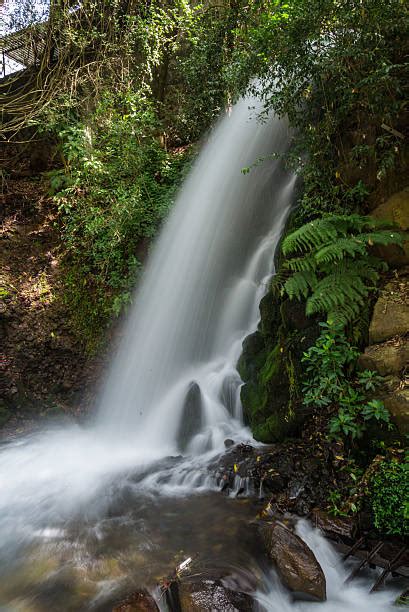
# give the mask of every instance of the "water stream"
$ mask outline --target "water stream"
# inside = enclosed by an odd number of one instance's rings
[[[241,382],[236,366],[244,337],[257,327],[259,303],[273,269],[273,256],[293,200],[295,179],[270,157],[247,173],[240,171],[262,157],[285,150],[290,145],[286,123],[273,118],[262,124],[255,119],[257,102],[243,99],[216,127],[195,164],[160,235],[135,296],[132,311],[110,373],[101,393],[100,410],[95,420],[86,427],[65,424],[3,445],[0,449],[0,610],[42,612],[53,610],[110,610],[115,598],[133,588],[150,585],[169,572],[183,556],[198,554],[203,568],[222,567],[234,573],[239,568],[255,577],[260,611],[314,610],[317,605],[293,603],[289,596],[263,568],[252,523],[256,510],[251,501],[221,497],[208,466],[209,459],[224,451],[224,439],[251,440],[251,433],[243,424],[239,395]],[[368,583],[341,590],[339,572],[334,573],[328,545],[301,525],[320,552],[331,582],[329,601],[319,610],[342,612],[346,605],[358,612],[387,610],[394,594],[390,591],[369,598]]]

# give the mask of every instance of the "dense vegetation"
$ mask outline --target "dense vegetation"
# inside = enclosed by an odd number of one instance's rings
[[[375,244],[401,243],[400,234],[366,217],[369,202],[392,180],[399,184],[399,171],[408,157],[402,133],[407,92],[409,7],[401,0],[234,0],[200,5],[183,0],[142,2],[89,0],[72,12],[69,2],[51,2],[47,55],[36,81],[42,83],[40,96],[29,94],[6,105],[5,128],[11,137],[28,124],[32,134],[47,138],[55,153],[53,166],[46,174],[50,191],[59,210],[58,222],[64,239],[65,299],[70,305],[76,325],[93,349],[107,324],[130,300],[131,288],[147,247],[170,206],[198,138],[236,97],[250,89],[263,99],[265,111],[287,116],[295,135],[286,163],[302,177],[302,192],[282,249],[281,269],[272,298],[282,304],[286,295],[306,301],[306,311],[320,327],[302,358],[294,348],[300,340],[296,333],[282,342],[283,326],[275,326],[275,344],[267,347],[259,366],[259,379],[250,394],[258,412],[257,435],[268,442],[278,428],[286,436],[297,402],[310,410],[327,410],[327,435],[342,441],[352,466],[358,461],[362,474],[373,458],[374,447],[381,452],[391,427],[388,411],[371,395],[381,381],[373,371],[356,372],[357,342],[361,342],[368,328],[368,302],[386,265],[371,252]],[[375,527],[388,533],[404,533],[402,482],[407,470],[401,454],[389,454],[368,484]],[[289,382],[288,413],[280,425],[274,415],[265,416],[266,385],[284,373]],[[371,452],[364,450],[365,433],[373,422],[381,424]],[[17,19],[25,25],[32,17],[20,9]],[[385,498],[394,499],[387,512],[382,509]],[[60,49],[57,60],[52,57],[53,45]]]

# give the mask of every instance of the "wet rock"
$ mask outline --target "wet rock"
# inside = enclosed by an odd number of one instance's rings
[[[381,343],[398,335],[401,336],[405,335],[409,329],[409,276],[403,275],[386,284],[375,306],[369,330],[369,344],[374,344]]]
[[[146,591],[137,591],[133,593],[125,599],[119,603],[113,608],[112,612],[157,612],[159,609],[155,601],[151,595]]]
[[[179,431],[177,440],[178,442],[178,446],[182,452],[185,451],[189,443],[193,436],[200,432],[202,425],[202,397],[200,387],[196,382],[192,382],[189,387],[184,404],[180,430]]]
[[[351,539],[354,537],[356,530],[356,523],[351,517],[334,517],[322,510],[318,509],[314,509],[312,515],[312,519],[315,525],[331,537],[340,536],[346,537]]]
[[[409,388],[407,387],[400,388],[398,387],[396,391],[392,392],[382,398],[385,406],[389,411],[401,434],[404,435],[409,434]]]
[[[366,348],[364,353],[360,355],[358,362],[359,367],[363,369],[375,370],[383,376],[388,375],[399,374],[405,365],[409,363],[409,337],[401,338],[399,337],[395,339],[381,344],[374,344]]]
[[[234,446],[234,441],[231,439],[226,439],[225,441],[224,439],[224,444],[225,448],[230,448],[230,447]]]
[[[203,580],[199,582],[184,582],[179,585],[179,594],[180,604],[182,612],[248,612],[253,611],[253,600],[251,596],[242,592],[233,590],[224,585],[222,580]]]
[[[291,591],[319,601],[326,601],[326,583],[323,571],[314,554],[302,539],[282,523],[277,521],[262,528],[261,532],[269,558],[273,561],[280,578],[286,587]]]

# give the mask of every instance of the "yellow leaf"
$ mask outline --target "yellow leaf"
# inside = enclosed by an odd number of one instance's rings
[[[338,180],[340,177],[341,176],[339,171],[336,171],[335,176]]]
[[[237,464],[234,464],[234,472],[237,473],[238,469],[238,468]]]

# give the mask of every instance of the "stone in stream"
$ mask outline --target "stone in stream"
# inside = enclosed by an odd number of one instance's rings
[[[202,427],[202,395],[199,385],[193,381],[190,385],[186,395],[183,410],[183,414],[181,419],[181,423],[177,438],[178,446],[182,452],[186,450],[190,441],[195,435],[199,433]]]
[[[137,591],[128,596],[128,597],[119,603],[113,608],[112,612],[159,612],[159,609],[155,601],[151,595],[145,590],[140,590],[142,591]]]
[[[292,592],[320,601],[326,601],[326,582],[324,573],[314,554],[304,541],[281,522],[277,521],[262,527],[261,532],[266,548],[269,557],[273,562],[280,578],[285,586]]]
[[[250,612],[254,609],[252,597],[245,593],[231,589],[223,585],[223,580],[206,580],[195,582],[184,581],[179,584],[179,597],[181,612]]]

